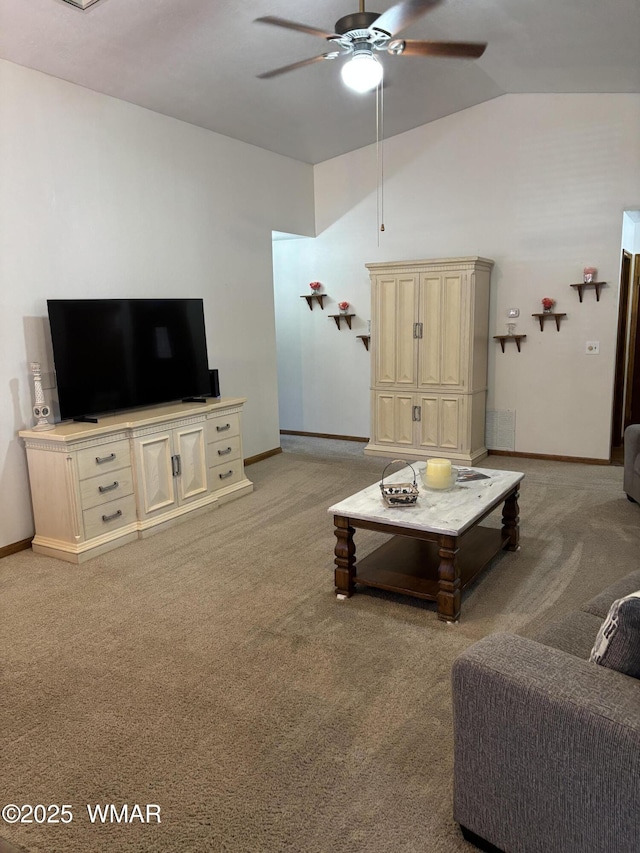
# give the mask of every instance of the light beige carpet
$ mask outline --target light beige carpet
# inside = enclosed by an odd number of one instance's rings
[[[284,453],[249,467],[254,494],[78,567],[25,551],[0,561],[0,598],[2,803],[71,804],[74,821],[68,825],[0,825],[0,837],[32,853],[182,853],[430,853],[470,851],[451,818],[452,738],[449,676],[452,660],[467,645],[496,629],[529,633],[599,592],[607,583],[637,568],[640,510],[622,494],[622,468],[490,457],[485,466],[525,471],[521,497],[521,551],[502,555],[463,598],[462,619],[456,626],[438,622],[433,604],[367,590],[344,602],[333,593],[333,526],[326,507],[379,478],[384,462],[363,456],[361,444],[286,436]],[[85,804],[160,804],[161,824],[91,824]],[[356,532],[359,554],[381,542],[377,533]]]

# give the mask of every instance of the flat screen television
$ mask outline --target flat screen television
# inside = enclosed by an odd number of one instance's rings
[[[203,303],[201,299],[54,299],[47,300],[61,419],[84,417],[210,395],[210,389]]]

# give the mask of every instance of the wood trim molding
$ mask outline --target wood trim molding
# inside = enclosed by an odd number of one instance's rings
[[[280,446],[245,459],[244,461],[244,465],[247,466],[252,464],[282,453],[282,449]]]
[[[611,465],[610,459],[601,459],[585,457],[578,457],[533,453],[497,450],[489,449],[489,455],[512,457],[527,458],[563,462],[578,463],[596,465]]]
[[[369,442],[369,437],[363,437],[333,434],[327,434],[323,433],[289,430],[280,430],[280,435],[290,435],[312,437],[339,440],[351,441],[365,443]]]
[[[23,550],[28,550],[31,546],[33,536],[6,546],[0,547],[0,559]]]

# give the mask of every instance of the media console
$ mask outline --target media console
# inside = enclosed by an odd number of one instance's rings
[[[100,417],[98,423],[62,422],[50,431],[23,430],[18,434],[25,440],[36,532],[31,545],[34,551],[74,563],[78,563],[164,528],[187,514],[211,508],[251,492],[254,485],[245,477],[241,438],[241,414],[246,398],[223,398],[202,403],[176,403]]]

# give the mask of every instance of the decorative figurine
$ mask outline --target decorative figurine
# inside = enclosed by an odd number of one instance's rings
[[[33,430],[41,431],[54,429],[56,426],[48,421],[51,411],[49,405],[46,403],[43,392],[41,378],[41,367],[39,362],[31,362],[30,369],[33,375],[34,389],[34,400],[33,413],[38,422],[33,426]]]

